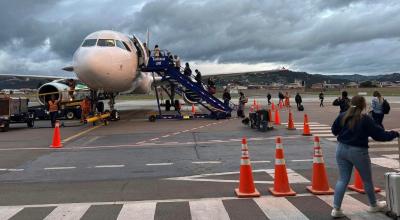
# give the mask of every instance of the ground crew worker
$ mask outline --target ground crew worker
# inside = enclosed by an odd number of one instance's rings
[[[154,57],[159,57],[161,54],[160,50],[158,45],[155,45],[154,52]]]
[[[55,127],[55,123],[56,121],[57,115],[59,108],[59,101],[57,100],[56,99],[55,95],[52,95],[51,98],[52,99],[48,101],[48,108],[50,115],[51,125],[53,129]]]
[[[224,91],[223,96],[224,104],[227,106],[229,106],[229,103],[231,99],[231,96],[228,90],[228,88],[225,88]]]
[[[72,102],[74,99],[74,95],[76,84],[75,80],[72,79],[68,79],[67,82],[67,84],[69,87],[68,93],[71,99]]]
[[[297,106],[298,109],[300,105],[301,107],[302,99],[302,98],[298,92],[295,97],[295,101]]]
[[[319,95],[320,103],[320,107],[324,107],[323,100],[324,102],[324,94],[321,90],[321,93]]]
[[[81,108],[81,122],[85,122],[84,121],[88,116],[90,112],[91,108],[91,104],[90,100],[88,96],[86,96],[84,100],[82,100],[80,104]]]
[[[377,141],[390,141],[399,137],[399,133],[396,131],[386,131],[380,126],[376,124],[372,118],[367,115],[362,113],[366,108],[366,102],[364,97],[360,96],[354,96],[351,101],[351,105],[346,112],[339,115],[334,122],[331,129],[333,134],[337,137],[338,144],[336,152],[336,159],[339,170],[340,177],[336,184],[334,196],[333,207],[331,214],[332,217],[345,217],[341,207],[344,195],[352,174],[353,166],[358,170],[361,177],[370,203],[369,212],[377,212],[382,211],[386,208],[386,204],[384,201],[380,202],[377,201],[375,195],[371,172],[371,161],[368,152],[368,142],[370,137]]]

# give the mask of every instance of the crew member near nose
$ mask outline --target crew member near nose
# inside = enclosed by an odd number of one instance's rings
[[[85,120],[88,116],[90,112],[91,107],[91,103],[89,97],[87,96],[86,95],[85,99],[82,100],[80,104],[81,108],[81,122],[84,122]]]
[[[59,108],[59,101],[57,100],[56,99],[55,95],[52,95],[51,98],[52,99],[48,101],[48,108],[50,115],[51,125],[54,129],[55,125],[56,119]]]

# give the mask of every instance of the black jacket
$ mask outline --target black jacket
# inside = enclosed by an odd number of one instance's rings
[[[298,103],[302,103],[302,99],[300,95],[296,95],[295,98],[295,102]]]
[[[346,97],[344,99],[343,97],[341,98],[335,99],[333,103],[334,106],[340,106],[340,113],[342,113],[346,111],[347,111],[350,106],[350,99]]]
[[[341,123],[343,117],[344,117],[345,113],[341,113],[336,119],[333,124],[331,129],[333,134],[337,136],[337,140],[341,143],[346,144],[357,147],[364,148],[368,148],[368,137],[372,137],[374,140],[381,141],[390,141],[397,137],[398,137],[398,132],[394,131],[385,131],[382,127],[375,123],[375,122],[371,117],[367,115],[363,115],[361,119],[355,126],[352,130],[345,125],[343,127]]]

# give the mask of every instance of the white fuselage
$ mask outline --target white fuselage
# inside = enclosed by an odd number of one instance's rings
[[[100,90],[105,92],[114,93],[130,91],[135,91],[139,86],[146,87],[150,90],[150,84],[148,75],[141,73],[138,69],[139,58],[138,60],[137,46],[142,46],[140,41],[135,46],[130,38],[124,34],[113,31],[98,31],[87,36],[80,47],[75,51],[73,58],[73,69],[79,79],[89,87],[94,90]],[[136,81],[143,81],[143,78],[145,78],[146,85],[141,85],[144,83],[139,83]]]

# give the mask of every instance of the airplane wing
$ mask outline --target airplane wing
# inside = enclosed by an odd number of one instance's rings
[[[79,79],[75,76],[71,76],[69,77],[67,76],[57,76],[39,75],[34,75],[16,74],[0,74],[0,77],[10,77],[22,79],[46,79],[50,80],[67,79],[72,79],[77,80]]]

